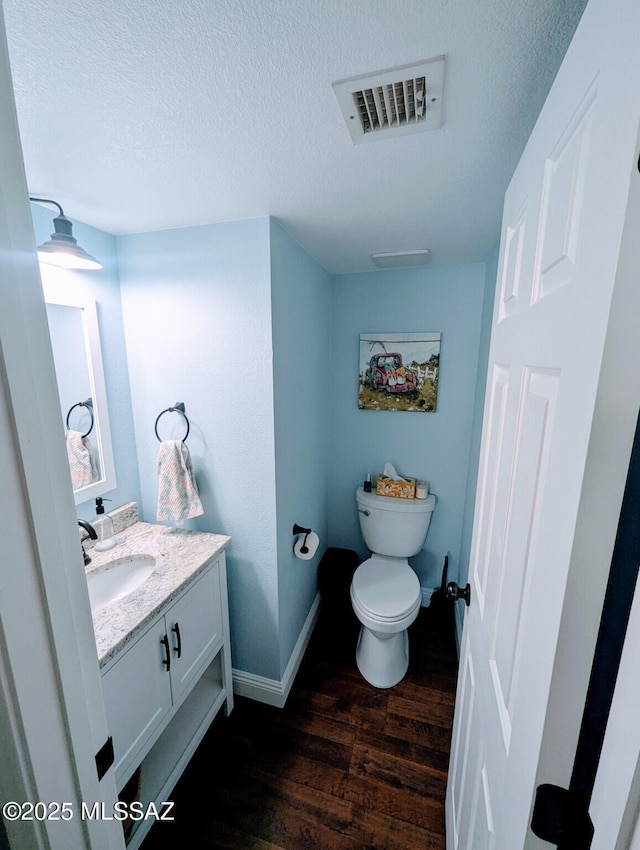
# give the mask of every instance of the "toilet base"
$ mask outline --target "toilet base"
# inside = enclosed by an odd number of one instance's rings
[[[358,668],[364,679],[377,688],[389,688],[399,683],[407,673],[409,658],[409,644],[407,628],[394,634],[379,636],[363,625],[361,628],[356,651],[356,660]]]

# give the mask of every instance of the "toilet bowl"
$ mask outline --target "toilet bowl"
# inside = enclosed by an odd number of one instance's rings
[[[409,653],[407,629],[416,618],[420,609],[421,595],[419,580],[405,559],[396,559],[384,556],[374,555],[356,569],[351,586],[351,599],[354,612],[361,624],[361,628],[356,651],[356,660],[360,672],[369,683],[380,688],[389,688],[400,682],[408,669]]]
[[[356,651],[357,666],[364,678],[375,687],[388,688],[400,682],[408,670],[409,656],[409,642],[407,630],[417,617],[421,601],[421,592],[419,580],[408,563],[408,558],[420,551],[425,540],[435,502],[433,494],[424,500],[409,500],[379,496],[359,488],[356,495],[362,533],[372,553],[371,557],[358,567],[354,574],[350,591],[353,610],[361,624]]]

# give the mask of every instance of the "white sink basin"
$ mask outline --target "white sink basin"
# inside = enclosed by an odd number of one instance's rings
[[[139,556],[116,560],[87,575],[87,581],[91,610],[94,612],[119,599],[129,594],[141,586],[152,574],[155,568],[155,559],[151,556]]]

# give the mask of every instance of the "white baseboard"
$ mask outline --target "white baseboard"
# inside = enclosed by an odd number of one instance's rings
[[[421,586],[421,607],[428,607],[430,603],[431,597],[437,588],[429,588]]]
[[[318,618],[320,605],[320,595],[317,594],[308,614],[281,680],[271,679],[233,668],[233,689],[235,694],[268,704],[280,708],[284,707]]]
[[[240,670],[234,668],[232,672],[233,676],[233,688],[234,694],[274,706],[279,707],[284,707],[283,687],[281,682],[276,680],[270,679]]]

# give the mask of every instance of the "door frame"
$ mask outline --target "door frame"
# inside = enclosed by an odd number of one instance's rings
[[[640,338],[637,329],[640,246],[637,235],[640,224],[640,175],[637,170],[640,135],[638,130],[634,156],[630,169],[629,187],[610,311],[571,560],[553,672],[552,683],[535,786],[546,783],[569,787],[574,758],[558,758],[559,753],[576,753],[594,652],[575,653],[575,646],[595,648],[618,527],[640,406],[640,375],[636,365],[640,360]],[[526,848],[546,848],[550,846],[532,836]],[[640,108],[636,120],[640,126]]]
[[[589,810],[595,829],[592,850],[627,849],[640,809],[640,733],[636,721],[640,684],[637,674],[637,643],[640,632],[640,592],[637,586],[627,588],[629,601],[633,598],[619,669],[616,673],[616,682]],[[637,289],[640,272],[640,245],[637,238],[640,228],[640,159],[633,165],[610,319],[611,332],[608,336],[604,360],[610,373],[617,376],[603,401],[601,411],[605,416],[607,406],[623,411],[626,425],[622,434],[617,433],[618,422],[603,422],[602,427],[614,432],[608,443],[602,446],[605,453],[603,463],[611,456],[612,445],[621,435],[626,441],[634,413],[637,421],[640,404],[640,384],[634,366],[640,356],[640,344],[631,352],[627,341],[637,338],[637,310],[630,309],[634,298],[637,304]],[[636,158],[640,152],[640,131],[636,143]],[[613,654],[610,650],[606,655],[612,664]],[[616,456],[626,446],[622,446],[615,451]],[[629,454],[634,441],[632,433]]]
[[[99,783],[94,757],[108,735],[72,490],[59,417],[56,383],[17,123],[2,11],[0,6],[0,115],[3,128],[0,149],[4,166],[0,175],[0,442],[4,450],[0,485],[3,556],[0,571],[3,592],[0,601],[0,718],[3,759],[0,768],[0,797],[18,802],[70,803],[73,817],[65,820],[8,821],[4,823],[10,846],[101,848],[125,848],[119,822],[81,819],[81,802],[103,802],[110,808],[117,798],[112,769]]]

